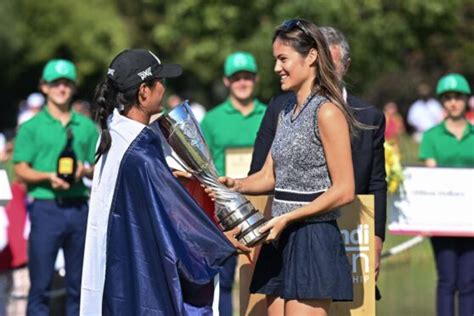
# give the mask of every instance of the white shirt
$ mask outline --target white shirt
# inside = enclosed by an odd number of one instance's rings
[[[80,316],[100,316],[102,311],[102,302],[105,282],[106,256],[108,221],[120,165],[126,151],[130,145],[146,126],[138,122],[121,115],[116,109],[113,114],[109,119],[108,125],[112,140],[112,145],[107,154],[101,157],[95,167],[90,202],[85,246],[81,290]]]
[[[426,101],[422,100],[418,100],[410,106],[407,119],[409,124],[415,128],[417,133],[422,133],[439,123],[443,120],[444,116],[444,112],[442,107],[440,103],[434,99],[430,99]]]

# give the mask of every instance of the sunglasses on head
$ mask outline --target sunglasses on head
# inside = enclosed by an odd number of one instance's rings
[[[282,23],[282,28],[286,31],[290,31],[296,28],[303,32],[305,35],[306,36],[314,41],[314,40],[310,33],[305,27],[301,21],[302,20],[297,19],[293,19],[291,20],[287,20]]]

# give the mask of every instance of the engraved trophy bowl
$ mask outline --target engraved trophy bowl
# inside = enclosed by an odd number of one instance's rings
[[[260,233],[259,229],[266,221],[262,214],[255,209],[248,199],[241,194],[231,190],[217,180],[219,176],[217,172],[208,147],[205,141],[201,130],[190,108],[188,101],[177,106],[171,111],[162,115],[157,121],[162,132],[170,146],[174,150],[181,161],[178,161],[186,171],[192,174],[203,184],[213,189],[215,193],[215,216],[220,227],[225,231],[231,230],[238,226],[240,227],[240,233],[235,236],[237,240],[247,246],[252,247],[263,241],[268,232]]]

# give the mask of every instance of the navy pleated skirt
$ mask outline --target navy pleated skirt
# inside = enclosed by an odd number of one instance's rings
[[[305,222],[292,224],[284,230],[279,239],[272,243],[263,245],[257,262],[249,292],[281,297],[286,300],[301,300],[330,299],[334,301],[352,301],[353,291],[351,269],[340,232],[336,220],[323,222]]]

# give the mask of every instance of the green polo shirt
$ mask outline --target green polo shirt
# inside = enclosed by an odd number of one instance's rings
[[[444,121],[424,133],[420,147],[419,157],[421,160],[434,159],[439,167],[466,167],[470,168],[474,167],[474,126],[468,123],[460,140],[457,140],[455,136],[447,129]]]
[[[266,110],[266,105],[256,99],[254,101],[254,111],[245,116],[232,105],[229,98],[225,102],[220,104],[206,114],[201,124],[201,128],[212,155],[217,170],[220,175],[225,175],[225,150],[228,148],[253,147],[260,125]]]
[[[52,117],[46,107],[31,119],[21,125],[15,140],[13,159],[14,163],[27,162],[34,170],[45,172],[55,172],[57,167],[57,161],[66,144],[67,138],[67,128],[71,128],[73,135],[73,149],[79,161],[93,164],[96,145],[98,137],[98,130],[94,122],[88,118],[75,112],[72,112],[71,119],[65,127],[60,121]],[[28,192],[31,197],[39,199],[53,199],[56,197],[86,197],[89,193],[89,189],[80,181],[72,186],[69,190],[53,190],[49,182],[43,182],[35,184],[28,184]]]

